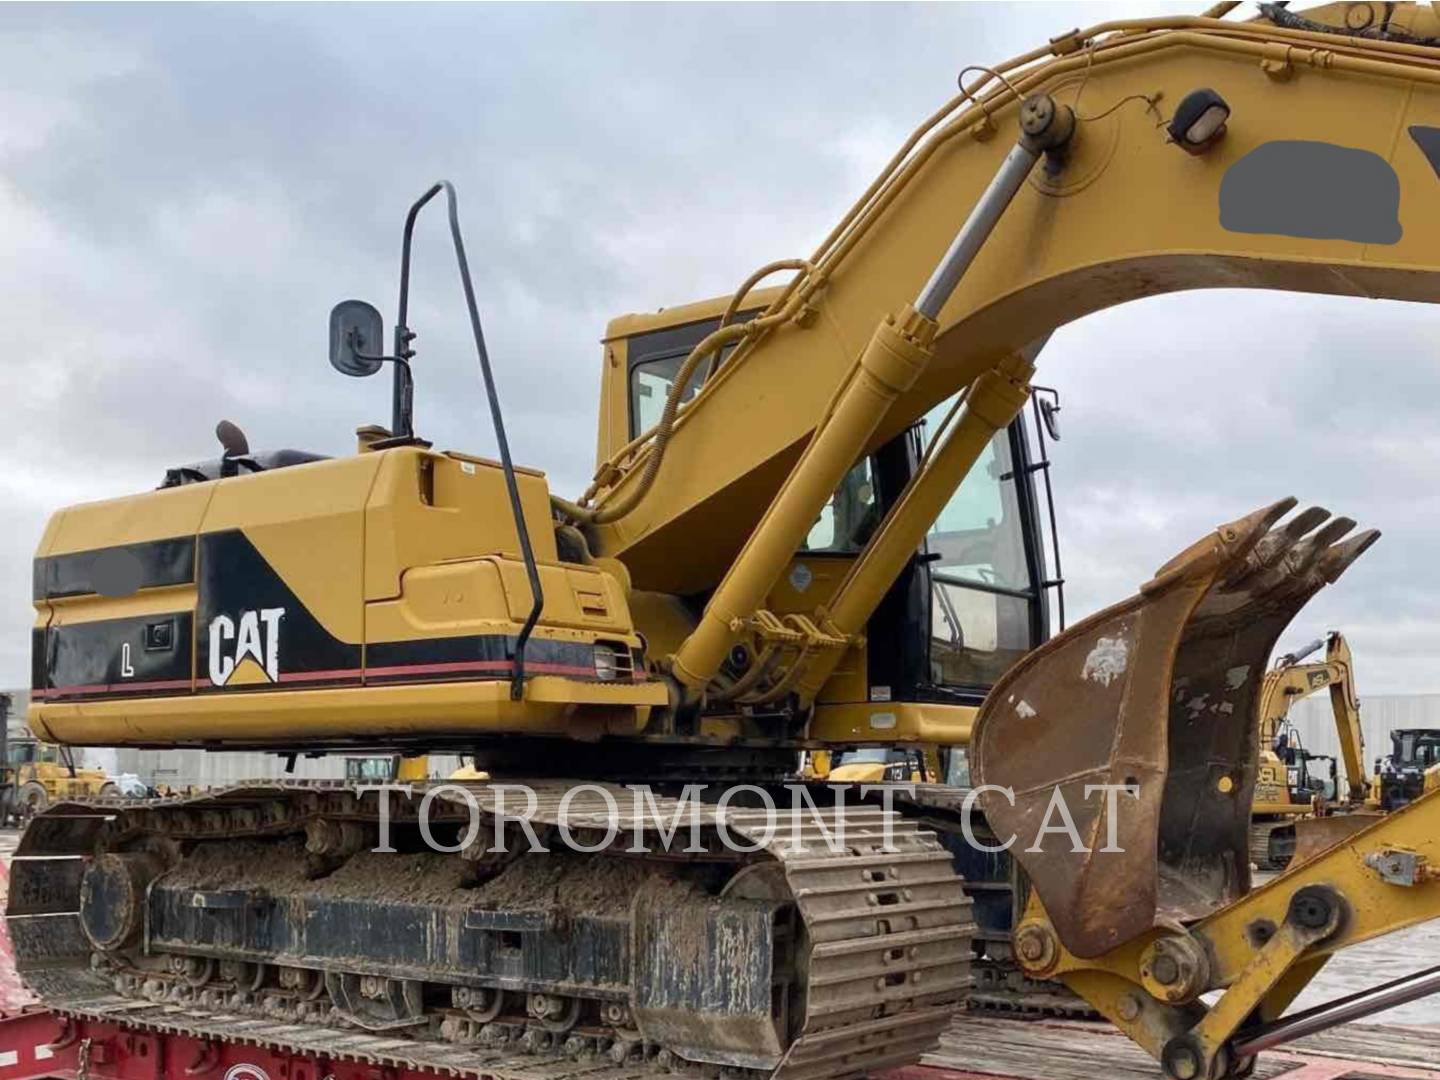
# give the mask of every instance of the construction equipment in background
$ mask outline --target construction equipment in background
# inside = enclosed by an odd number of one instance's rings
[[[1396,729],[1391,731],[1392,752],[1377,762],[1372,791],[1373,802],[1384,812],[1389,812],[1409,804],[1423,794],[1440,788],[1440,729]]]
[[[393,755],[351,756],[345,758],[345,779],[348,784],[373,784],[410,783],[429,779],[429,755]]]
[[[1278,659],[1266,674],[1259,705],[1258,730],[1259,761],[1250,832],[1250,861],[1265,871],[1283,869],[1296,854],[1297,834],[1309,820],[1363,808],[1370,783],[1364,771],[1365,752],[1351,651],[1342,634],[1334,632]],[[1288,718],[1294,704],[1308,695],[1328,689],[1344,776],[1342,787],[1335,755],[1315,754],[1304,746],[1299,732]],[[1324,661],[1304,662],[1323,647]]]
[[[6,740],[4,763],[0,767],[0,788],[4,793],[4,800],[0,807],[0,822],[22,824],[57,801],[93,798],[120,798],[124,793],[120,785],[101,768],[77,766],[71,747],[42,742],[32,737],[11,737]]]
[[[419,783],[431,779],[429,755],[392,755],[353,756],[345,758],[345,779],[348,784],[400,784]],[[466,781],[487,780],[489,775],[475,768],[470,760],[465,760],[444,778],[449,780]]]
[[[22,838],[7,912],[20,968],[54,1010],[225,1040],[242,1013],[291,1033],[336,1021],[440,1047],[504,1080],[533,1074],[533,1055],[611,1061],[645,1077],[670,1072],[795,1080],[855,1077],[918,1058],[966,996],[974,958],[1064,980],[1184,1080],[1242,1072],[1264,1031],[1333,949],[1438,914],[1432,799],[1420,801],[1251,894],[1247,854],[1262,671],[1289,620],[1377,536],[1286,499],[1224,526],[1166,564],[1136,597],[1046,642],[1058,581],[1039,497],[1057,400],[1030,381],[1052,329],[1096,309],[1169,290],[1240,285],[1439,302],[1440,20],[1429,6],[1352,4],[1297,14],[1275,5],[1251,23],[1187,17],[1103,24],[984,72],[921,127],[811,258],[765,266],[729,298],[612,321],[603,344],[599,467],[590,490],[572,503],[511,459],[451,187],[437,183],[412,206],[403,234],[399,315],[389,340],[377,309],[349,300],[331,313],[331,364],[348,376],[395,372],[390,430],[362,429],[354,456],[252,451],[234,424],[220,425],[221,457],[169,470],[160,491],[60,510],[45,531],[35,565],[35,729],[63,743],[362,753],[471,752],[496,781],[465,786],[480,802],[478,840],[454,786],[426,790],[429,823],[456,844],[436,851],[414,805],[389,806],[393,852],[375,850],[382,814],[375,792],[282,782],[136,807],[52,806]],[[607,802],[646,782],[655,800],[626,814],[627,825],[658,839],[690,786],[781,789],[802,751],[895,743],[969,748],[975,780],[1011,789],[1015,805],[987,793],[985,835],[1035,838],[1002,854],[975,849],[963,882],[934,830],[964,836],[963,793],[923,784],[891,813],[807,787],[817,805],[768,816],[702,802],[698,850],[684,855],[606,834]],[[414,433],[408,281],[416,215],[442,192],[499,459],[436,450]],[[587,850],[505,851],[507,782],[535,793],[533,824],[559,830],[567,794]],[[1055,790],[1073,796],[1089,852],[1036,833]],[[844,825],[867,840],[835,848],[773,841]],[[1134,813],[1098,811],[1086,781],[1135,792]],[[756,288],[774,270],[794,272],[780,289]]]
[[[843,751],[834,757],[827,771],[822,774],[817,772],[816,778],[837,784],[916,783],[943,783],[944,772],[937,749],[932,746],[925,747],[890,745],[865,747]]]

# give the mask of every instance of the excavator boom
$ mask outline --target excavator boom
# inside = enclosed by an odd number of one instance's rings
[[[1221,285],[1433,301],[1440,299],[1440,222],[1429,211],[1440,177],[1440,25],[1424,7],[1404,8],[1405,37],[1348,35],[1344,4],[1311,12],[1304,23],[1193,18],[1110,23],[1054,38],[1048,47],[999,66],[930,118],[826,240],[777,295],[748,321],[716,325],[680,367],[658,426],[616,441],[580,505],[557,500],[557,509],[583,528],[592,552],[622,562],[636,588],[707,597],[704,613],[665,663],[689,700],[704,694],[732,648],[770,622],[764,605],[846,468],[952,394],[969,394],[941,467],[913,481],[836,592],[799,633],[799,658],[775,682],[808,703],[934,519],[933,514],[975,462],[975,444],[1023,407],[1038,353],[1054,328],[1096,309],[1163,292]],[[1045,167],[1031,168],[1037,154],[1029,124],[1044,132]],[[733,423],[743,414],[750,436],[737,445]],[[752,278],[728,306],[739,311]],[[1018,143],[999,135],[1020,126]],[[611,344],[610,363],[627,364]]]
[[[1428,211],[1440,180],[1440,55],[1432,46],[1281,27],[1263,19],[1245,23],[1189,17],[1111,22],[1059,35],[1048,45],[1002,64],[947,103],[918,128],[888,167],[818,248],[681,414],[654,483],[627,515],[593,530],[594,549],[624,559],[638,587],[693,594],[712,585],[731,562],[796,457],[828,414],[826,407],[878,324],[916,296],[1007,154],[1021,96],[1042,92],[1076,108],[1078,132],[1064,169],[1031,177],[939,314],[932,359],[913,385],[888,406],[865,445],[877,446],[1001,360],[1089,312],[1141,297],[1201,287],[1250,287],[1427,301],[1440,299],[1434,268],[1440,222]],[[1213,88],[1229,110],[1222,137],[1198,154],[1175,142],[1164,125],[1193,91]],[[608,453],[594,505],[622,498],[640,481],[651,448],[617,434],[601,441]],[[1398,5],[1394,23],[1417,39],[1435,40],[1440,27],[1426,5]],[[1347,4],[1307,12],[1312,23],[1344,28]],[[733,439],[736,416],[747,417],[747,439]]]

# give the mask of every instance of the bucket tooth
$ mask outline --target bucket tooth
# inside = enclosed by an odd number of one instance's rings
[[[1333,545],[1321,555],[1319,569],[1326,582],[1332,584],[1371,546],[1381,537],[1380,530],[1369,529],[1340,544]]]
[[[1142,586],[1142,592],[1163,590],[1176,578],[1210,573],[1218,563],[1226,574],[1235,573],[1248,562],[1256,546],[1279,519],[1298,503],[1292,495],[1221,526],[1162,565],[1151,580]]]
[[[1194,921],[1239,898],[1249,889],[1248,838],[1256,765],[1257,712],[1263,676],[1276,641],[1305,602],[1374,543],[1373,530],[1342,541],[1356,523],[1314,506],[1277,525],[1297,503],[1287,498],[1221,527],[1169,560],[1138,594],[1085,620],[1026,656],[999,680],[982,706],[971,743],[976,783],[1013,791],[986,791],[981,803],[998,838],[1017,837],[1011,849],[1026,871],[1066,947],[1079,956],[1095,956],[1156,927]],[[1051,807],[1057,789],[1086,850],[1075,851]],[[1137,794],[1119,797],[1112,812],[1095,785],[1123,785]],[[1039,743],[1056,748],[1055,754],[1033,754]]]
[[[1287,606],[1292,614],[1330,580],[1325,575],[1322,563],[1334,544],[1355,527],[1355,520],[1340,516],[1295,544],[1280,564],[1258,581],[1253,589],[1257,603]]]
[[[1329,518],[1329,511],[1319,506],[1311,506],[1297,515],[1280,528],[1272,528],[1283,513],[1270,520],[1267,526],[1268,531],[1256,542],[1250,556],[1226,582],[1231,585],[1238,585],[1247,580],[1261,574],[1282,562],[1297,542],[1308,532]],[[1285,513],[1299,502],[1291,498]]]
[[[1324,550],[1350,532],[1356,525],[1355,520],[1347,517],[1337,517],[1328,522],[1322,527],[1295,544],[1286,560],[1287,567],[1296,577],[1311,569],[1319,559]]]

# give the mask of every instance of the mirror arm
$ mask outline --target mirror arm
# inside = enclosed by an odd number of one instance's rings
[[[432,199],[444,189],[442,183],[435,183],[414,202],[408,212],[403,233],[399,293],[393,350],[396,358],[404,367],[397,365],[394,381],[391,433],[398,437],[413,437],[413,381],[407,361],[416,355],[410,344],[416,336],[408,327],[408,308],[412,243],[415,224],[420,211]]]
[[[396,365],[395,384],[395,402],[394,413],[397,418],[403,418],[405,430],[393,431],[392,436],[399,438],[413,438],[411,417],[413,416],[413,375],[409,359],[414,353],[410,351],[394,356],[365,354],[353,346],[353,330],[350,335],[354,354],[357,359],[371,362],[390,363]],[[396,335],[398,341],[403,327],[397,327]]]

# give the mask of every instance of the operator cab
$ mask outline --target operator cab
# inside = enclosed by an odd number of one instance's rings
[[[1057,439],[1058,395],[1037,387],[1030,416],[1019,415],[1007,430],[999,431],[933,525],[925,545],[891,589],[868,625],[866,637],[888,647],[867,649],[865,695],[869,701],[915,701],[975,705],[1008,667],[1050,636],[1050,589],[1063,625],[1063,601],[1048,480],[1048,442]],[[953,398],[938,405],[912,427],[854,465],[814,523],[792,566],[790,580],[837,579],[860,552],[903,490],[954,403]],[[608,374],[602,385],[601,456],[655,426],[683,362],[695,345],[720,325],[718,317],[700,317],[684,323],[644,329],[625,337],[623,398]],[[681,397],[682,404],[698,395],[707,377],[722,368],[731,350],[724,350],[712,369],[698,367]],[[768,290],[752,294],[757,306],[736,314],[734,322],[756,317],[773,293]],[[1052,520],[1046,526],[1036,476],[1045,476],[1043,504]]]

